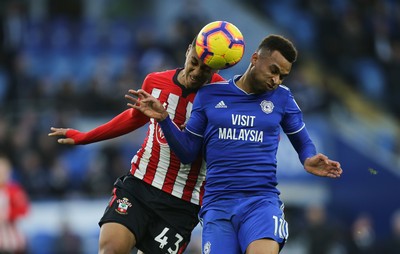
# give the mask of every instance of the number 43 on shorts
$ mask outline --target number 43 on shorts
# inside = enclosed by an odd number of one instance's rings
[[[167,241],[171,240],[168,236],[168,231],[171,230],[167,227],[165,227],[160,234],[155,237],[154,240],[158,242],[160,244],[158,248],[163,249],[170,243]],[[175,241],[173,245],[174,247],[174,249],[173,250],[170,246],[167,250],[167,253],[172,254],[177,254],[179,250],[180,246],[181,241],[182,243],[183,238],[180,234],[176,233],[174,238],[173,241]]]

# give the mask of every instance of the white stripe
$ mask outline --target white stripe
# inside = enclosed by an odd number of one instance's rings
[[[154,141],[154,134],[155,128],[154,119],[150,119],[150,122],[148,130],[149,130],[149,133],[146,145],[144,149],[144,152],[141,159],[137,169],[134,174],[134,176],[138,177],[139,179],[143,179],[145,174],[146,174],[146,170],[151,156],[151,153]]]
[[[188,177],[189,172],[190,174],[191,164],[182,164],[181,162],[180,167],[172,192],[172,195],[179,197],[183,197],[183,191],[186,184]],[[185,125],[190,116],[193,104],[189,101],[186,107],[186,116]]]
[[[186,117],[185,124],[186,124],[190,117],[193,105],[191,102],[188,102],[186,109]]]
[[[192,196],[191,202],[194,203],[199,204],[200,200],[200,189],[205,179],[206,171],[206,164],[204,159],[202,162],[201,168],[197,179],[197,180]]]
[[[298,130],[294,132],[288,133],[285,134],[287,135],[291,135],[295,134],[299,132],[303,129],[304,129],[305,125],[303,122],[303,126]]]
[[[158,99],[161,93],[161,89],[155,88],[153,88],[151,94],[153,96]]]
[[[203,135],[198,134],[190,130],[186,127],[185,129],[189,132],[193,134],[194,135],[201,137],[203,137]]]
[[[168,112],[170,117],[172,120],[175,119],[175,114],[179,101],[179,99],[180,97],[174,94],[169,94],[167,102],[168,104],[167,112]]]
[[[169,166],[170,158],[170,147],[166,145],[160,145],[160,156],[159,163],[157,167],[165,170],[156,170],[153,183],[152,185],[156,187],[161,189],[164,183],[167,172]],[[175,117],[175,112],[179,102],[179,96],[173,94],[169,94],[167,101],[168,105],[167,106],[167,111],[169,114],[172,121]]]
[[[144,151],[139,165],[134,174],[134,176],[140,179],[143,179],[146,173],[147,168],[151,155],[151,153],[154,142],[155,123],[154,119],[150,119],[150,123],[148,128],[149,132],[147,143],[144,149]],[[161,91],[160,89],[154,88],[150,94],[156,98],[159,98]],[[131,163],[137,163],[138,157],[139,156],[135,155],[132,160]]]
[[[188,178],[188,174],[189,174],[191,168],[191,164],[184,164],[180,163],[180,167],[178,172],[174,186],[173,185],[172,195],[179,197],[182,197],[183,195],[184,186],[186,185],[186,182]]]

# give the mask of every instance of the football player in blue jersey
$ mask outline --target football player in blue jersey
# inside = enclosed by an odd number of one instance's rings
[[[184,164],[194,160],[201,151],[207,163],[207,170],[205,190],[200,216],[203,223],[203,253],[207,254],[214,253],[245,254],[279,253],[287,239],[288,233],[288,225],[284,217],[283,204],[280,200],[276,174],[277,162],[276,157],[281,129],[287,135],[307,172],[319,176],[334,178],[340,177],[342,170],[339,162],[331,160],[325,155],[318,153],[306,129],[302,114],[290,91],[282,82],[289,73],[297,57],[297,50],[288,39],[277,35],[271,35],[263,39],[256,51],[252,54],[249,66],[244,74],[235,76],[230,80],[207,85],[200,89],[194,101],[191,116],[184,130],[179,130],[170,119],[168,113],[158,100],[142,90],[130,90],[126,98],[130,101],[128,105],[139,110],[146,115],[158,121],[171,148]]]

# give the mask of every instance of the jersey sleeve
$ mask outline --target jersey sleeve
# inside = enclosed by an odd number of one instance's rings
[[[207,126],[207,119],[204,108],[202,102],[207,101],[204,97],[202,100],[204,90],[200,89],[197,94],[194,100],[190,118],[186,126],[186,130],[197,136],[202,137],[204,133]]]
[[[165,137],[170,147],[183,164],[187,164],[192,162],[196,159],[201,147],[202,143],[202,138],[192,134],[192,133],[185,131],[181,131],[172,121],[169,116],[164,120],[159,122]]]
[[[297,153],[302,164],[303,164],[306,159],[315,155],[316,153],[316,148],[309,135],[304,122],[302,113],[292,94],[291,94],[289,90],[289,93],[284,115],[281,125],[283,130],[286,134]]]
[[[283,118],[281,124],[283,131],[288,135],[295,133],[301,130],[304,126],[303,118],[302,113],[299,107],[289,90],[288,98],[285,106],[285,110]]]
[[[226,81],[225,80],[222,76],[217,73],[215,73],[212,77],[211,83],[222,81]]]
[[[151,94],[151,90],[153,89],[153,83],[155,83],[151,80],[154,80],[153,75],[153,73],[149,74],[145,77],[145,78],[142,85],[141,89]]]
[[[303,165],[306,159],[313,156],[317,154],[315,145],[314,144],[309,136],[307,129],[306,129],[304,125],[304,128],[298,132],[290,135],[288,135],[288,137],[291,143],[298,154],[300,160]]]
[[[148,122],[148,118],[136,110],[134,109],[128,109],[123,112],[112,119],[108,122],[93,129],[87,132],[81,132],[73,129],[67,130],[66,137],[74,139],[75,144],[79,145],[84,144],[88,144],[117,137],[126,134],[139,128]]]
[[[71,129],[66,132],[66,137],[74,139],[75,144],[79,145],[84,144],[88,144],[121,136],[133,131],[141,127],[146,124],[149,120],[149,118],[136,109],[131,108],[124,111],[112,119],[108,122],[95,128],[87,132],[81,132],[77,130]],[[148,92],[151,90],[150,83],[150,79],[149,74],[145,79],[142,85],[142,89]]]

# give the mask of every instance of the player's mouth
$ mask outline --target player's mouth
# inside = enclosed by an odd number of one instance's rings
[[[277,87],[275,85],[267,83],[266,85],[267,85],[268,90],[273,90]]]
[[[190,80],[192,84],[199,84],[203,85],[205,82],[204,80],[204,82],[199,78],[197,78],[193,76],[189,76],[189,80]]]

